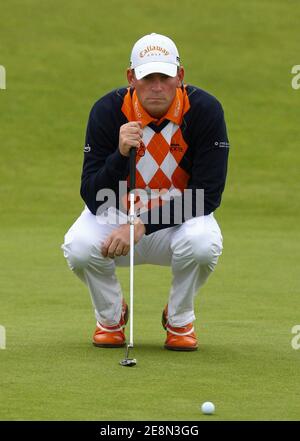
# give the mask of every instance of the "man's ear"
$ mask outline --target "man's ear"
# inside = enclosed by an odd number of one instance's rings
[[[181,87],[183,85],[184,75],[184,69],[181,65],[178,70],[178,75],[177,73],[178,81],[178,86],[176,87]]]
[[[134,79],[135,81],[134,70],[129,68],[127,70],[127,78],[129,86],[132,87],[134,86]]]

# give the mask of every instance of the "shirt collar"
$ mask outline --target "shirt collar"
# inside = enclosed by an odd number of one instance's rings
[[[188,110],[190,107],[188,98],[186,92],[185,88],[177,88],[175,96],[172,103],[167,112],[160,120],[158,120],[150,115],[148,113],[142,106],[138,99],[135,89],[133,92],[132,99],[133,110],[136,120],[141,121],[143,127],[147,126],[149,123],[153,122],[159,125],[162,121],[166,119],[171,121],[178,125],[181,125],[183,116]]]

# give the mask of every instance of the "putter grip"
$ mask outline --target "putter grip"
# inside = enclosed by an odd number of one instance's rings
[[[136,183],[136,148],[131,148],[130,151],[130,171],[129,169],[130,177],[130,191],[133,189],[135,189]]]

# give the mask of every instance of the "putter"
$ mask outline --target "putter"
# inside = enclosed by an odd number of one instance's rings
[[[129,358],[129,352],[130,348],[133,348],[133,293],[134,271],[134,221],[135,217],[134,210],[134,194],[133,190],[135,189],[136,162],[136,149],[131,147],[130,154],[130,208],[129,212],[130,234],[130,315],[130,336],[129,343],[126,348],[125,359],[121,360],[120,363],[121,366],[132,367],[137,364],[137,360],[133,358]]]

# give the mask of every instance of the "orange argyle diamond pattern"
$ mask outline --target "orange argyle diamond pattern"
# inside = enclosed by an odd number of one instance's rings
[[[162,188],[169,189],[171,186],[172,182],[168,178],[164,172],[159,168],[152,178],[148,184],[149,187],[153,189],[164,189]]]
[[[147,147],[147,151],[151,154],[153,158],[159,166],[160,166],[169,152],[170,148],[169,144],[167,142],[161,133],[156,133],[151,140]]]

